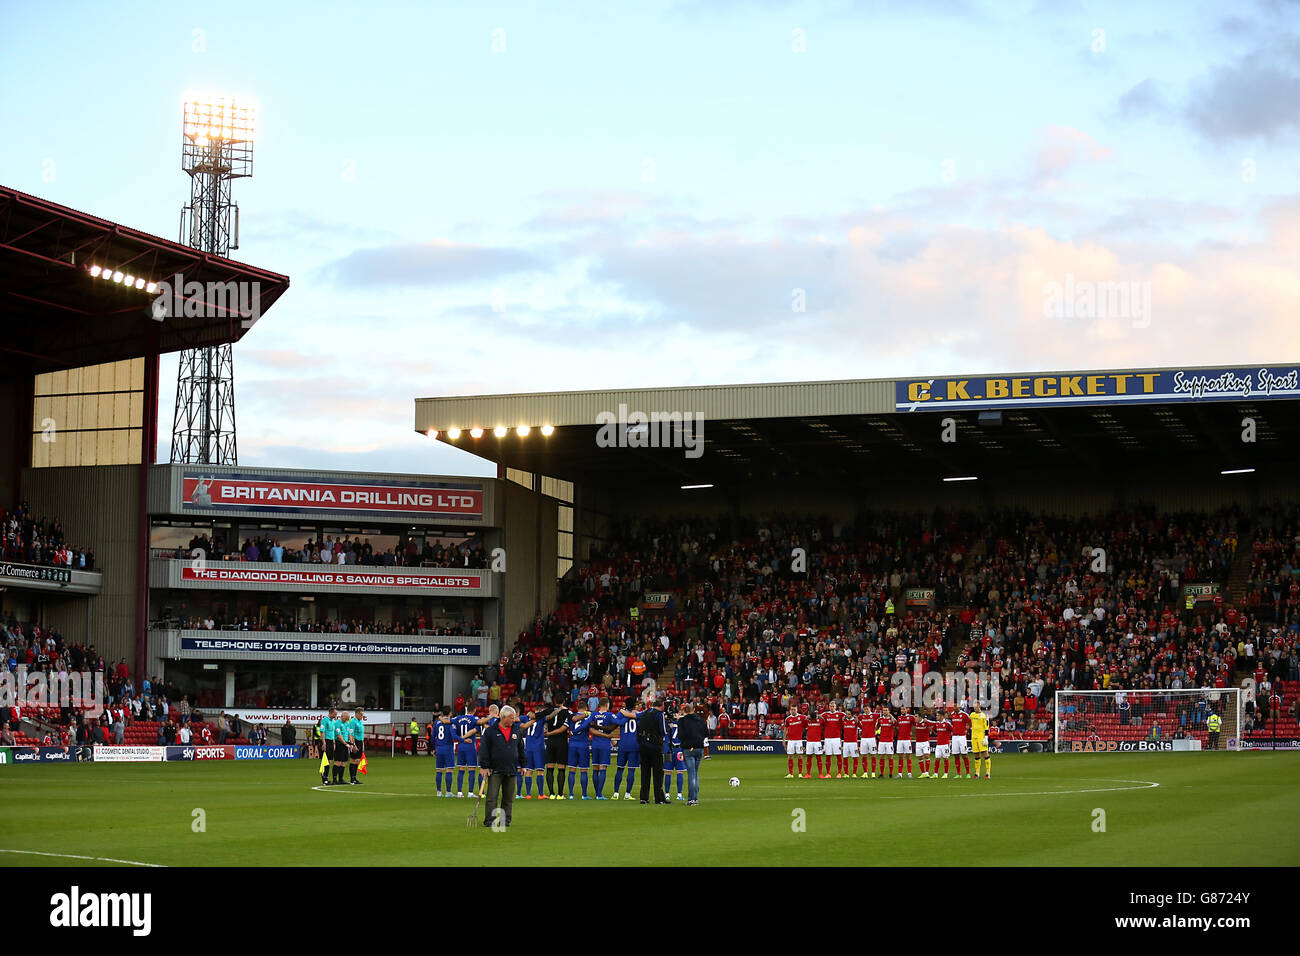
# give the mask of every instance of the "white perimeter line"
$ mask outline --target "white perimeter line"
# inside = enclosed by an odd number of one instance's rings
[[[432,792],[428,793],[400,793],[377,791],[366,789],[359,791],[354,791],[347,785],[319,785],[311,787],[312,790],[323,792],[339,792],[368,793],[376,795],[387,795],[413,797],[418,797],[433,796]]]
[[[954,796],[959,797],[981,797],[1084,794],[1089,793],[1151,789],[1160,786],[1158,783],[1145,781],[1116,781],[1140,785],[1123,787],[1029,792],[988,792],[982,793],[973,791],[950,793],[935,792],[917,793],[893,793],[881,796],[880,799],[911,799]],[[751,800],[789,800],[789,795],[747,798]],[[859,799],[858,795],[837,794],[830,795],[829,799]],[[721,797],[709,802],[739,800],[746,798]]]
[[[1161,786],[1156,782],[1129,780],[1117,780],[1117,782],[1134,784],[1138,786],[1031,792],[977,792],[973,791],[959,792],[912,792],[881,795],[879,799],[911,799],[955,796],[960,797],[981,797],[1080,794],[1150,789]],[[763,800],[790,800],[789,794],[770,796],[742,797],[723,797],[713,798],[708,802],[751,802]],[[826,794],[821,798],[858,800],[871,793],[870,788],[853,793]],[[346,792],[352,792],[411,797],[425,797],[433,794],[409,793],[397,793],[378,791],[352,791]],[[311,787],[316,791],[338,790],[338,786],[318,786]]]
[[[0,853],[8,853],[85,860],[98,861],[145,867],[164,868],[167,865],[119,859],[80,855],[64,854],[50,852],[8,849],[0,849]]]

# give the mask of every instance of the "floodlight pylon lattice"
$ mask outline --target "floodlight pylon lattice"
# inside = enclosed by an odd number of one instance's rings
[[[183,108],[182,168],[191,178],[190,202],[181,210],[180,241],[194,248],[223,257],[238,247],[239,210],[232,198],[232,181],[252,176],[255,106],[250,102],[222,96],[186,96]],[[182,351],[179,364],[170,461],[174,463],[237,464],[237,451],[232,344]]]

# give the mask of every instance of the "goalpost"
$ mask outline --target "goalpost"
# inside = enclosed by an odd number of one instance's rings
[[[1243,715],[1242,688],[1198,688],[1175,690],[1118,688],[1104,691],[1058,690],[1055,695],[1054,748],[1057,752],[1150,752],[1184,750],[1239,750]],[[1210,732],[1211,714],[1220,717],[1218,734]]]

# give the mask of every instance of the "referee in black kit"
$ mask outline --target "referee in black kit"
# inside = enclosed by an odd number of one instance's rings
[[[655,699],[644,714],[638,726],[638,741],[641,758],[640,804],[645,805],[649,802],[652,775],[655,805],[667,804],[663,790],[663,779],[664,773],[662,748],[668,733],[668,724],[663,709],[663,699]]]

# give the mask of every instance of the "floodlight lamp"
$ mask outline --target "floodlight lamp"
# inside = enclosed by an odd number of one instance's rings
[[[450,440],[454,441],[459,439],[461,435],[461,430],[454,427],[447,430],[447,436]]]
[[[541,434],[546,437],[550,437],[554,432],[554,425],[546,424],[541,427]]]
[[[531,431],[531,427],[527,425],[519,425],[516,429],[516,433],[520,438],[527,437]]]
[[[505,426],[499,425],[494,428],[494,435],[498,438],[504,438],[509,430]]]
[[[470,431],[471,437],[475,439],[481,438],[483,434],[483,429],[478,426],[474,426]]]

